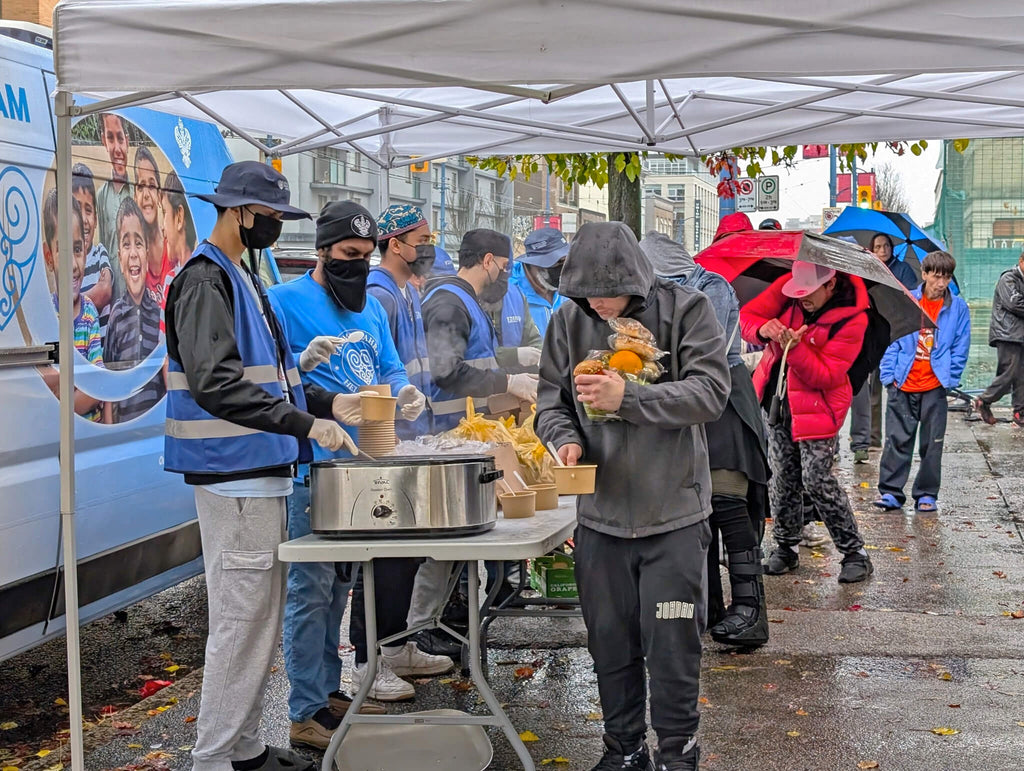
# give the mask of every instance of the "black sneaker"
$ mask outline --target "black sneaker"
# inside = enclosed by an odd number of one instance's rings
[[[598,764],[591,769],[591,771],[656,771],[655,766],[652,761],[646,744],[642,742],[639,746],[630,753],[626,753],[621,743],[605,733],[603,740],[606,746],[605,752]]]
[[[764,563],[764,573],[771,575],[781,575],[793,571],[799,567],[799,555],[787,547],[777,547]]]
[[[657,749],[655,767],[656,771],[698,771],[700,755],[700,746],[695,744],[686,751],[681,751],[689,744],[689,740],[668,740]]]
[[[873,572],[873,565],[870,559],[867,555],[854,552],[845,556],[842,561],[842,565],[838,581],[840,583],[856,583],[866,580]]]
[[[421,651],[434,655],[443,655],[458,661],[461,656],[462,644],[442,630],[436,628],[419,631],[412,637]]]

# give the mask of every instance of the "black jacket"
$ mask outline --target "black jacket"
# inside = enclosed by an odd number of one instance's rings
[[[182,366],[192,395],[198,405],[215,417],[265,432],[292,435],[302,442],[306,440],[315,417],[331,419],[334,393],[310,384],[303,385],[308,411],[303,411],[286,400],[273,396],[257,384],[243,378],[243,363],[235,341],[233,294],[228,276],[220,266],[200,255],[186,263],[170,285],[165,311],[167,355]],[[206,484],[261,476],[292,476],[290,466],[235,475],[185,475],[187,484]],[[266,299],[263,308],[277,340],[283,342],[283,332]]]
[[[994,345],[1001,342],[1024,343],[1024,275],[1018,265],[1002,273],[996,284],[989,333],[989,344]]]
[[[439,387],[459,397],[481,398],[506,392],[508,377],[506,372],[500,369],[488,370],[476,369],[465,362],[465,353],[472,329],[472,320],[463,302],[450,291],[439,291],[423,303],[422,312],[432,379]],[[476,294],[472,286],[461,278],[452,276],[427,284],[427,293],[443,283],[457,285],[475,299]]]

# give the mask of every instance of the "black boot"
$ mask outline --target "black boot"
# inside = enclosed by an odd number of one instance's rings
[[[689,739],[669,739],[660,743],[656,753],[655,764],[656,771],[698,771],[700,755],[700,745],[691,744]]]
[[[799,555],[791,550],[788,546],[779,546],[774,550],[765,563],[763,563],[764,573],[770,575],[781,575],[797,569],[799,566]]]
[[[725,618],[710,629],[711,637],[718,643],[749,648],[760,647],[768,641],[769,631],[763,581],[762,553],[759,548],[740,552],[729,552],[729,573],[732,595],[732,600]]]
[[[605,752],[597,765],[593,767],[590,771],[656,771],[645,743],[641,740],[640,745],[628,753],[621,743],[613,737],[605,734],[603,740],[606,746]]]

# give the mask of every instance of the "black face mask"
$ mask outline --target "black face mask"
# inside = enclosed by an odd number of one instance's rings
[[[555,265],[546,269],[547,276],[547,280],[551,287],[556,290],[558,289],[561,274],[564,266],[564,262],[560,262]]]
[[[253,225],[247,228],[239,224],[240,240],[250,250],[261,250],[269,247],[277,241],[282,231],[283,221],[272,217],[251,211],[253,215]]]
[[[508,290],[509,272],[507,268],[501,270],[495,281],[484,287],[480,294],[480,301],[484,303],[493,304],[500,303],[504,298]]]
[[[413,276],[418,277],[422,277],[429,276],[433,269],[436,257],[435,247],[430,244],[421,244],[415,246],[416,257],[414,261],[407,263]]]
[[[354,260],[328,259],[324,263],[324,274],[328,291],[339,306],[344,310],[358,313],[364,309],[366,300],[366,289],[369,266],[368,260],[358,259]]]

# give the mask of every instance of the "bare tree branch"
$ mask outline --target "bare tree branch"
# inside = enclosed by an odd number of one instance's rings
[[[875,194],[876,200],[880,201],[885,210],[893,212],[909,212],[910,202],[906,192],[902,175],[900,171],[890,164],[883,164],[875,169]]]

